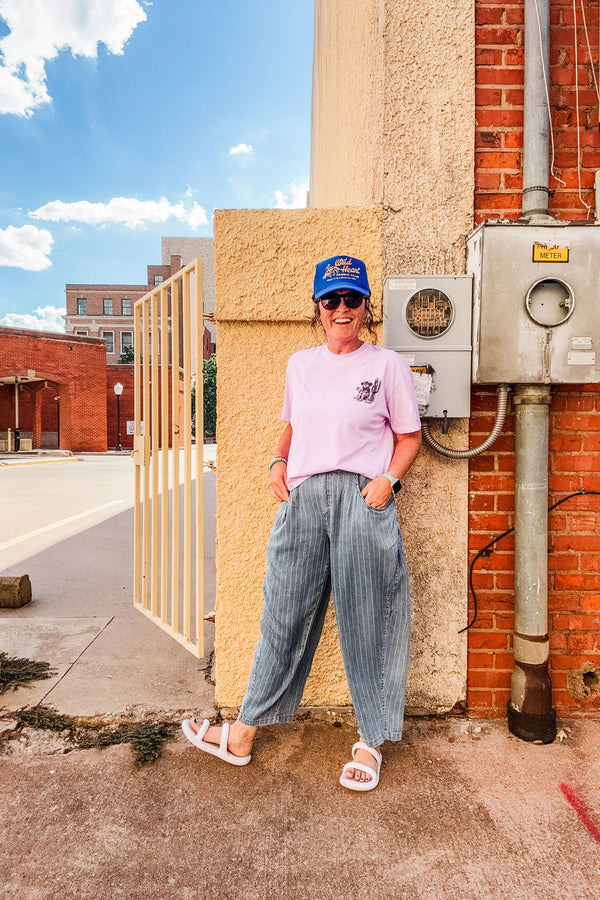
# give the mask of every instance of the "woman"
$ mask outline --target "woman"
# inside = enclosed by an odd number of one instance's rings
[[[352,790],[369,791],[378,785],[381,760],[379,749],[384,740],[401,740],[410,633],[410,601],[407,571],[393,496],[418,453],[421,441],[420,422],[409,365],[396,353],[360,339],[364,327],[374,336],[366,267],[361,260],[340,254],[317,264],[314,283],[315,322],[323,325],[326,343],[294,354],[288,363],[282,418],[286,424],[270,465],[270,491],[281,503],[268,544],[261,633],[247,689],[238,718],[231,726],[211,727],[208,721],[186,720],[181,727],[194,745],[235,765],[247,765],[258,726],[292,721],[302,696],[332,591],[343,659],[361,737],[352,749],[352,760],[345,765],[339,783]]]

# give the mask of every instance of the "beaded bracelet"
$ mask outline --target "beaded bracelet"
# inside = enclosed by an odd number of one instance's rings
[[[281,462],[287,465],[287,459],[286,459],[282,457],[274,457],[271,461],[269,465],[269,472],[275,464]]]

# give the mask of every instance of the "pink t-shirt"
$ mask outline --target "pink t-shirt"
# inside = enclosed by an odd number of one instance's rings
[[[291,424],[293,433],[288,462],[288,484],[291,490],[313,474],[337,470],[355,472],[371,479],[385,473],[393,455],[394,434],[420,431],[420,420],[409,366],[396,352],[370,343],[364,343],[352,353],[336,355],[325,344],[295,353],[288,362],[282,419]]]

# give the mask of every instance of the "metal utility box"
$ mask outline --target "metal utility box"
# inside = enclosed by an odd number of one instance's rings
[[[385,278],[383,311],[384,345],[399,352],[407,361],[418,379],[419,375],[430,375],[431,391],[422,405],[419,401],[421,417],[470,417],[472,276],[466,275],[439,275],[433,276],[395,275]]]
[[[600,382],[600,227],[592,224],[571,225],[531,225],[516,223],[485,223],[468,238],[468,269],[474,276],[473,383],[519,383],[530,384],[589,383]]]

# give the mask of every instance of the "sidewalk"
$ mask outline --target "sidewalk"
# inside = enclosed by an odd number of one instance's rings
[[[17,546],[21,556],[11,559],[12,547],[0,556],[0,574],[13,575],[30,574],[34,601],[18,610],[0,610],[0,650],[11,656],[47,661],[56,673],[54,677],[0,696],[0,714],[44,704],[63,714],[95,721],[178,721],[190,712],[214,716],[214,689],[207,679],[215,627],[208,623],[205,631],[206,657],[199,661],[132,606],[133,464],[128,454],[80,454],[76,457],[48,459],[49,465],[35,465],[4,472],[3,491],[13,490],[12,500],[5,496],[5,515],[17,519],[23,506],[35,506],[39,494],[55,497],[56,509],[45,510],[48,520],[65,522],[39,549],[29,549],[33,541]],[[205,466],[205,610],[214,610],[215,472]],[[110,510],[70,523],[60,508],[61,491],[76,495],[89,490],[93,483],[95,491],[87,505],[110,506]],[[205,464],[214,465],[217,447],[208,444],[204,449]],[[29,532],[35,519],[20,522],[17,534]],[[3,530],[10,537],[10,527]]]
[[[159,761],[135,770],[128,746],[64,753],[58,737],[44,749],[29,734],[22,734],[9,757],[0,760],[0,852],[3,862],[3,897],[7,900],[114,900],[358,900],[598,900],[599,846],[560,789],[567,784],[600,825],[600,723],[579,720],[564,742],[546,746],[528,745],[508,736],[503,722],[478,724],[454,719],[430,721],[409,720],[403,743],[385,747],[381,784],[372,794],[346,792],[336,783],[355,736],[348,728],[309,722],[260,730],[251,764],[239,770],[193,748],[181,738],[168,745]]]
[[[11,655],[47,660],[57,671],[55,678],[0,696],[0,816],[1,897],[11,900],[92,900],[120,898],[131,900],[389,900],[598,900],[600,816],[600,722],[582,719],[561,723],[560,740],[548,746],[528,745],[509,735],[504,721],[477,722],[464,718],[407,721],[403,742],[385,745],[381,784],[372,794],[353,793],[340,788],[338,778],[356,735],[343,720],[302,718],[292,725],[260,729],[251,765],[237,770],[191,747],[179,731],[156,762],[137,769],[129,746],[82,750],[67,735],[18,726],[13,711],[40,703],[95,723],[145,721],[175,723],[191,712],[215,715],[213,688],[206,679],[208,660],[196,660],[131,606],[129,545],[122,544],[131,527],[130,498],[124,497],[122,508],[26,558],[37,600],[21,610],[0,612],[0,649]],[[9,473],[17,497],[45,472],[68,472],[72,491],[92,475],[101,497],[122,470],[124,486],[130,482],[121,460],[104,458],[71,467],[33,467]],[[214,503],[214,471],[205,472],[206,504]]]

